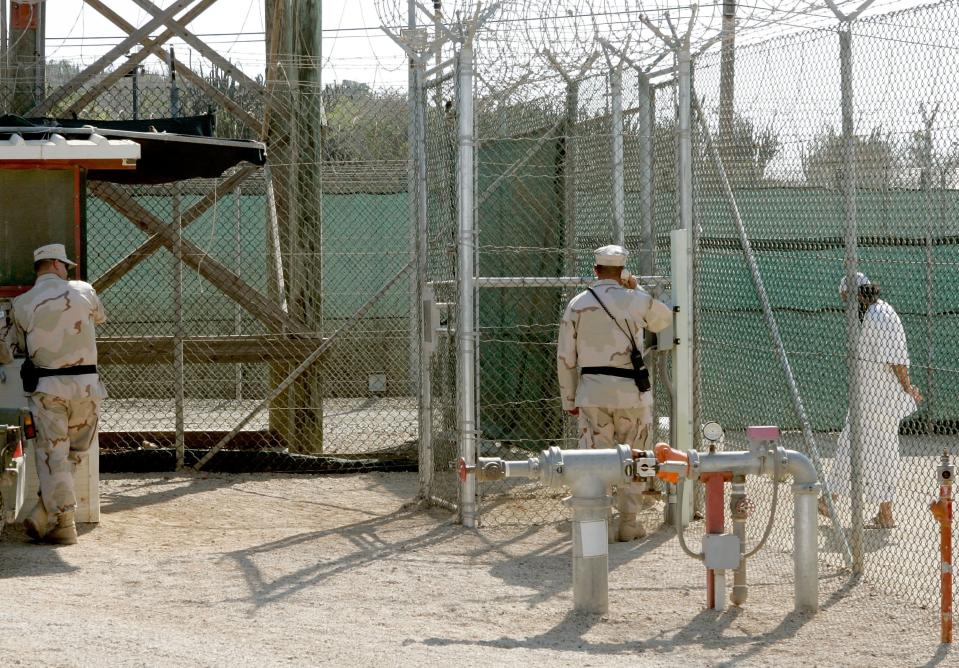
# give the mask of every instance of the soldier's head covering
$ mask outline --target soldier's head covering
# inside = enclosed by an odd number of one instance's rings
[[[629,254],[627,250],[621,246],[617,245],[607,245],[594,250],[595,264],[601,266],[621,267],[625,266],[627,258]]]
[[[37,248],[34,252],[34,263],[43,260],[58,260],[71,267],[76,265],[76,263],[67,258],[64,244],[48,244]]]
[[[873,285],[867,276],[861,272],[857,272],[856,277],[856,284],[857,288]],[[839,285],[839,293],[844,295],[847,291],[847,277],[843,276]]]

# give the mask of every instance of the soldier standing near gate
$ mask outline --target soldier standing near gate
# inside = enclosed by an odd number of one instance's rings
[[[93,287],[84,281],[69,280],[69,270],[76,264],[67,258],[64,244],[49,244],[34,250],[35,284],[31,289],[13,300],[11,313],[0,362],[12,361],[12,347],[26,356],[21,374],[37,427],[36,459],[41,497],[24,522],[27,533],[33,539],[64,545],[76,544],[74,472],[76,465],[89,449],[97,429],[99,401],[107,395],[98,375],[95,325],[106,322],[105,311]]]
[[[594,270],[598,280],[571,300],[565,311],[559,328],[557,367],[563,410],[579,418],[580,448],[613,448],[617,444],[626,444],[633,448],[648,449],[652,416],[652,400],[648,376],[642,359],[644,328],[657,333],[671,324],[672,314],[668,307],[639,288],[636,279],[624,269],[629,252],[616,244],[596,249]],[[615,491],[620,520],[616,537],[623,542],[646,536],[645,528],[637,520],[646,483],[632,483]]]

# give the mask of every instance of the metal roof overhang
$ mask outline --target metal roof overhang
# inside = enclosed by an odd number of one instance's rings
[[[70,128],[51,126],[9,126],[0,128],[0,145],[18,135],[28,145],[31,141],[50,142],[58,135],[69,143],[79,141],[92,142],[94,137],[100,137],[112,142],[120,142],[124,145],[132,144],[140,151],[134,168],[116,163],[104,164],[89,164],[87,179],[130,184],[157,184],[197,178],[218,178],[228,169],[244,161],[258,166],[266,163],[266,148],[262,142],[243,140],[232,140],[159,132],[143,132],[92,127]],[[8,160],[0,150],[0,166]]]

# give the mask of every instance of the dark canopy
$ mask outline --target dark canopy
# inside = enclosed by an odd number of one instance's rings
[[[93,133],[112,139],[129,139],[141,145],[141,155],[135,170],[88,170],[87,179],[120,183],[157,184],[196,178],[216,178],[241,161],[263,166],[266,160],[265,146],[260,142],[248,140],[229,140],[210,137],[213,127],[212,115],[195,117],[168,119],[147,119],[132,121],[95,121],[80,119],[29,119],[13,116],[0,116],[0,139],[18,134],[28,137],[58,133],[76,138]]]

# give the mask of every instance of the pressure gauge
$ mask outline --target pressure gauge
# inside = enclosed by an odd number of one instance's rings
[[[722,440],[724,436],[724,432],[721,426],[718,422],[711,421],[702,425],[702,434],[705,440],[712,442],[718,442]]]

